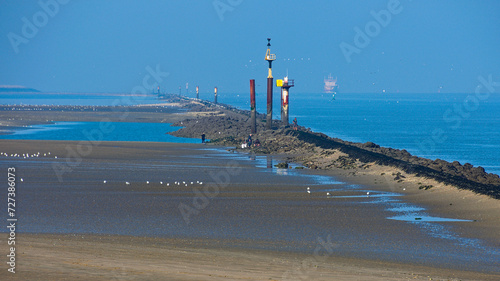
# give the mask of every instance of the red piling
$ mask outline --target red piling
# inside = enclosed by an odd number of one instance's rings
[[[252,79],[250,81],[250,93],[251,113],[251,132],[252,134],[256,134],[257,130],[256,129],[256,110],[255,91],[255,81],[256,80]]]
[[[269,78],[267,78],[267,112],[266,125],[266,129],[271,129],[272,127],[272,118],[273,94],[273,78],[271,77]]]

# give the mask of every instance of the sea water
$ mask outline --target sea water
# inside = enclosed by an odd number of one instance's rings
[[[96,139],[99,141],[133,141],[156,142],[193,143],[199,143],[200,139],[184,138],[176,137],[166,133],[180,129],[180,127],[173,127],[168,123],[145,123],[123,122],[106,122],[106,131],[103,131],[101,122],[56,122],[52,124],[34,125],[28,127],[15,130],[12,134],[0,135],[0,139],[44,140],[65,140],[69,141],[92,140]]]

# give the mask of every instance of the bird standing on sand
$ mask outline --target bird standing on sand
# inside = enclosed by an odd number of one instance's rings
[[[311,187],[307,187],[307,193],[310,194],[311,193],[310,188]]]

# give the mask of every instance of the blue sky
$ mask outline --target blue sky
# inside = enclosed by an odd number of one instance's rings
[[[141,85],[148,66],[170,74],[159,83],[163,90],[176,93],[181,84],[184,92],[188,82],[192,93],[198,84],[202,92],[212,92],[215,85],[221,93],[248,93],[248,79],[256,79],[257,92],[265,92],[267,65],[264,58],[268,36],[272,38],[272,52],[278,56],[273,65],[274,78],[281,78],[288,72],[290,77],[295,79],[297,93],[318,93],[323,91],[323,78],[329,74],[338,77],[341,93],[388,92],[418,93],[457,92],[473,92],[478,83],[477,77],[491,75],[496,82],[500,79],[500,1],[428,0],[417,1],[401,0],[360,1],[354,0],[337,1],[327,0],[315,1],[207,0],[202,1],[60,0],[21,1],[3,0],[0,5],[0,85],[21,85],[49,92],[131,92],[134,87]],[[355,28],[360,29],[369,40],[357,45]],[[341,44],[355,48],[357,52],[347,56],[342,51]],[[391,16],[378,23],[373,14],[387,15]],[[31,24],[36,27],[35,33],[24,25]]]

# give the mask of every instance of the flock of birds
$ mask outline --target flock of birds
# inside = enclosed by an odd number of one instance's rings
[[[63,110],[70,111],[96,111],[101,107],[97,106],[87,106],[83,105],[79,106],[73,105],[68,105],[44,104],[42,105],[10,105],[2,106],[3,109],[6,110],[5,109],[13,111],[53,111],[51,110],[58,111],[65,111]],[[10,119],[8,120],[13,120],[14,118]]]
[[[203,182],[201,181],[192,182],[180,181],[176,181],[172,184],[174,185],[181,186],[186,186],[198,184],[199,185],[203,185]],[[170,186],[170,183],[161,181],[160,180],[159,184],[162,185]],[[127,185],[131,185],[131,182],[127,181],[124,183]],[[147,181],[146,180],[146,184],[153,184],[153,182]],[[105,184],[109,182],[107,180],[103,180],[104,185]]]
[[[22,153],[24,154],[18,153],[12,153],[0,152],[0,156],[11,157],[24,158],[22,159],[41,157],[52,157],[50,152],[43,153],[43,154],[40,152],[29,154],[31,153]],[[57,159],[58,157],[59,156],[54,156],[53,158]]]
[[[331,192],[327,192],[326,195],[328,198],[335,197],[329,193]],[[307,186],[306,191],[308,194],[311,194],[311,190],[309,186],[308,188]],[[367,197],[371,196],[370,195],[370,192],[369,191],[366,193]]]
[[[13,157],[23,157],[24,159],[28,158],[39,157],[43,154],[43,157],[51,157],[51,152],[41,153],[39,152],[31,154],[27,153],[20,154],[16,153],[11,153],[11,154],[4,152],[0,152],[0,156]],[[174,181],[173,185],[182,186],[194,185],[196,183],[194,182],[178,181]],[[170,186],[170,183],[161,181],[158,183],[161,185],[165,184],[166,186]],[[311,195],[311,191],[310,187],[306,187],[306,192]],[[204,183],[201,181],[196,181],[197,185],[201,185]],[[331,192],[327,192],[326,195],[328,197],[334,197],[329,193]],[[128,181],[125,182],[126,186],[132,184]],[[106,180],[103,180],[104,185],[105,184],[109,182]],[[365,194],[370,197],[370,192],[369,191]],[[149,184],[153,182],[147,181],[146,180],[146,184]],[[53,157],[57,159],[57,155]]]

